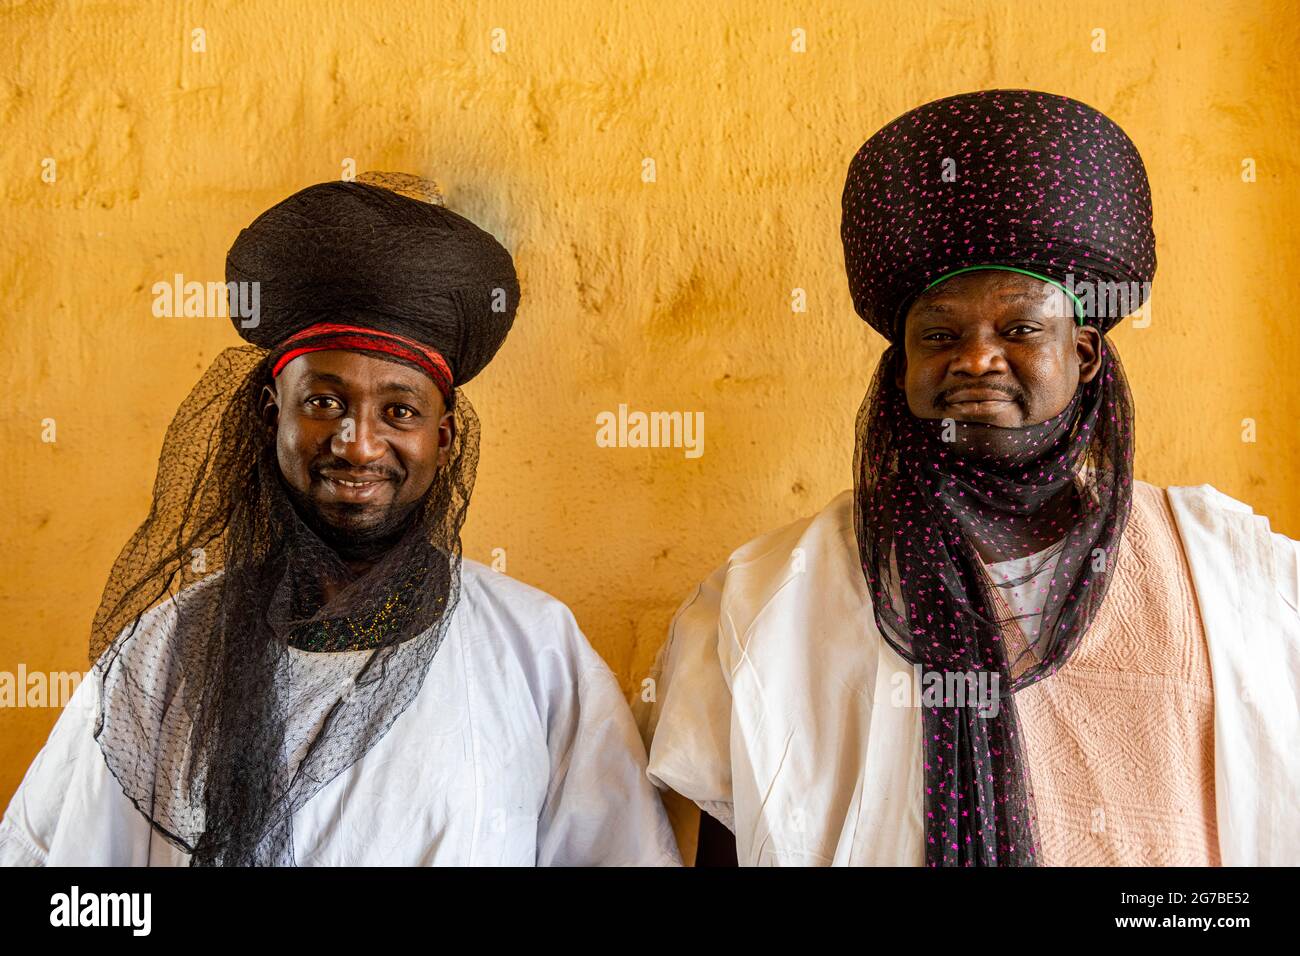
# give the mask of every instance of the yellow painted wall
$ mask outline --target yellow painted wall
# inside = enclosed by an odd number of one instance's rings
[[[482,560],[504,547],[510,573],[563,599],[630,691],[645,673],[679,599],[731,549],[760,532],[816,510],[850,482],[853,416],[883,345],[853,314],[843,275],[838,204],[848,159],[868,135],[908,107],[974,88],[1027,86],[1068,94],[1103,109],[1129,132],[1147,161],[1154,189],[1160,264],[1150,327],[1113,333],[1134,387],[1139,416],[1138,476],[1159,485],[1210,482],[1272,517],[1275,528],[1300,538],[1300,392],[1293,379],[1300,346],[1296,91],[1300,36],[1290,3],[918,3],[555,2],[455,4],[257,0],[238,3],[6,3],[0,21],[3,120],[0,357],[3,409],[0,671],[84,669],[89,621],[110,563],[145,511],[164,426],[203,368],[236,337],[226,320],[152,317],[150,286],[173,275],[221,280],[226,247],[256,213],[301,187],[340,176],[347,157],[360,169],[408,170],[439,179],[450,206],[496,233],[515,253],[525,297],[514,331],[494,364],[467,389],[484,422],[483,454],[465,552]],[[597,448],[594,416],[623,402],[635,409],[704,411],[706,452]],[[53,710],[0,710],[0,806],[7,800],[57,715]],[[57,443],[39,440],[43,418],[57,420]],[[807,290],[808,312],[791,313],[793,288]],[[1242,418],[1256,419],[1258,442],[1241,442]],[[791,52],[793,29],[807,30],[807,53]],[[57,182],[41,182],[44,158],[57,160]],[[657,182],[641,181],[643,158],[656,160]],[[1257,161],[1257,182],[1240,179],[1245,157]],[[506,52],[492,52],[492,29],[505,30]],[[1092,52],[1094,28],[1105,29],[1106,53]],[[190,49],[195,28],[206,31],[206,53]]]

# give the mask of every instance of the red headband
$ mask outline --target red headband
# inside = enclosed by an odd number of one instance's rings
[[[392,355],[415,364],[433,379],[446,402],[450,403],[452,392],[452,375],[446,359],[437,351],[398,334],[373,329],[332,323],[318,323],[302,330],[285,340],[279,348],[286,349],[272,368],[272,377],[277,377],[288,362],[301,355],[318,351],[338,349],[380,352]],[[306,339],[316,340],[312,344],[289,348],[294,343]]]

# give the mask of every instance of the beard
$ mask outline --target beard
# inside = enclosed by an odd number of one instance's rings
[[[296,513],[313,533],[345,562],[373,563],[397,545],[412,528],[423,500],[403,503],[395,501],[379,509],[360,503],[342,503],[323,508],[307,495],[289,485],[281,473],[280,480]]]

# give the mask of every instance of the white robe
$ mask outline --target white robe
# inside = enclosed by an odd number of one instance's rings
[[[734,832],[740,865],[921,865],[924,859],[920,708],[891,704],[894,688],[912,683],[912,671],[877,630],[858,555],[851,492],[842,493],[820,513],[743,545],[681,606],[655,667],[655,703],[640,713],[652,781],[690,799]],[[1214,686],[1215,788],[1221,862],[1225,865],[1300,865],[1300,592],[1300,543],[1270,531],[1267,520],[1209,486],[1167,489],[1189,564],[1206,634]]]
[[[292,818],[296,863],[306,865],[680,865],[679,853],[659,796],[645,776],[645,751],[615,676],[587,642],[566,606],[540,591],[466,559],[462,569],[462,594],[451,624],[415,700],[371,751],[314,795]],[[92,735],[101,683],[93,671],[69,702],[0,821],[0,865],[188,865],[190,857],[159,836],[125,796]],[[312,655],[294,651],[308,667]]]

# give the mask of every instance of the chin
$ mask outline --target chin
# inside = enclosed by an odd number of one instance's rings
[[[980,414],[951,414],[947,416],[958,422],[989,425],[1006,428],[1021,427],[1024,423],[1020,415],[992,414]]]
[[[940,417],[947,418],[962,422],[979,423],[1005,427],[1018,427],[1025,424],[1025,418],[1019,406],[1013,402],[974,402],[945,406]]]
[[[333,504],[319,509],[320,518],[333,530],[343,534],[359,534],[382,527],[390,515],[391,509],[388,505],[343,505]]]

